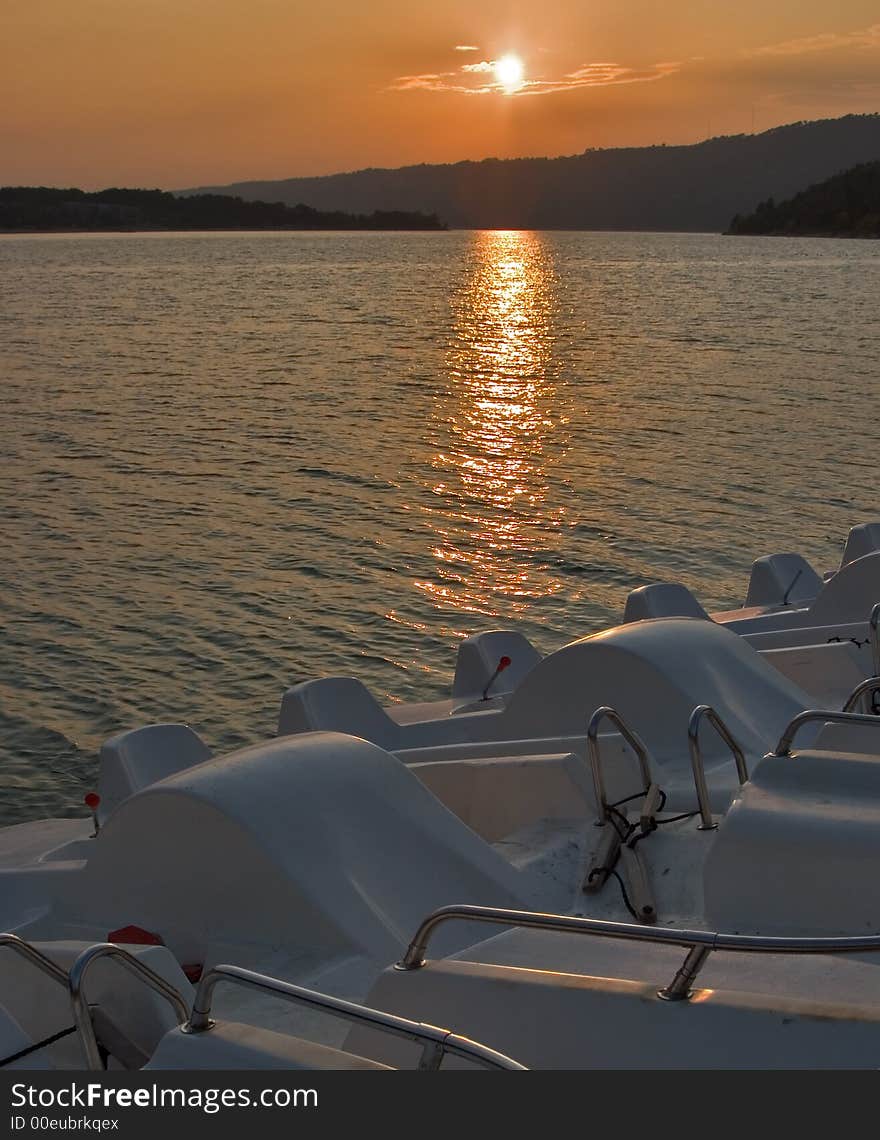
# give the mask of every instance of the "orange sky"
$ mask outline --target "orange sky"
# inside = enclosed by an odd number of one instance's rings
[[[880,10],[876,0],[842,0],[833,6],[813,0],[741,0],[736,4],[691,0],[504,0],[443,0],[435,4],[382,0],[329,0],[306,4],[296,0],[31,0],[6,6],[0,52],[0,184],[183,186],[255,178],[278,178],[360,168],[499,156],[567,154],[590,147],[693,142],[712,134],[739,133],[801,119],[880,109]],[[500,92],[485,65],[512,51],[524,60],[527,84],[513,95]]]

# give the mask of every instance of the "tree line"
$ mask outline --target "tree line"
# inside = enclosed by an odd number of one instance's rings
[[[375,210],[368,214],[354,214],[337,210],[323,211],[301,204],[290,206],[281,202],[247,201],[239,197],[219,194],[176,195],[162,190],[113,188],[92,192],[73,188],[65,189],[41,187],[0,187],[0,229],[10,231],[81,230],[323,230],[443,230],[447,228],[435,214],[398,210]]]
[[[761,202],[751,214],[734,216],[728,230],[729,234],[813,235],[880,238],[880,161],[862,163],[811,187],[778,204],[772,197]]]

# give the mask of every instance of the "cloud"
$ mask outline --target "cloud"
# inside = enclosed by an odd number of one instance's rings
[[[436,74],[424,74],[398,77],[389,87],[389,91],[429,91],[464,94],[469,95],[490,93],[500,89],[498,85],[468,86],[461,83],[452,82],[459,76],[455,71]]]
[[[415,90],[442,90],[447,89],[444,80],[455,73],[445,73],[441,74],[426,74],[398,77],[389,89],[398,91]]]
[[[756,49],[751,54],[757,56],[788,56],[853,48],[869,48],[880,47],[880,24],[874,24],[867,28],[848,32],[830,32],[790,40]]]
[[[657,63],[643,69],[635,69],[615,63],[589,63],[557,80],[536,80],[525,84],[525,94],[547,94],[590,87],[598,87],[656,81],[674,74],[681,70],[681,63],[669,61]]]
[[[455,45],[454,50],[460,52],[476,52],[480,50],[478,46],[472,45]]]
[[[641,69],[636,69],[612,62],[588,63],[557,78],[542,78],[525,79],[516,92],[509,92],[498,81],[486,82],[477,78],[494,72],[496,62],[484,60],[477,63],[463,65],[456,71],[398,77],[389,87],[394,91],[410,91],[415,90],[477,95],[504,92],[509,96],[545,95],[585,88],[599,87],[657,81],[674,74],[682,68],[679,62],[660,62]]]

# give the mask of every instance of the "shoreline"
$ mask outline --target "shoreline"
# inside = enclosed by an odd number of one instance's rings
[[[0,227],[0,235],[26,235],[37,236],[45,234],[128,234],[151,233],[315,233],[323,232],[344,233],[405,233],[440,233],[449,232],[449,227],[338,227],[327,226],[317,227],[252,227],[209,227],[205,226],[189,227],[144,227],[20,227],[16,228]]]

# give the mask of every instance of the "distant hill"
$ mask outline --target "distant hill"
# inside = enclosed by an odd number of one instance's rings
[[[376,210],[368,215],[345,213],[339,211],[321,212],[302,203],[292,207],[280,202],[246,201],[239,197],[215,195],[179,196],[158,190],[126,189],[115,188],[90,193],[77,189],[59,189],[40,187],[1,187],[0,192],[0,230],[30,231],[51,230],[145,230],[276,229],[315,230],[398,229],[446,229],[437,218],[414,212]]]
[[[805,186],[865,161],[880,158],[880,114],[792,124],[758,134],[721,137],[695,145],[591,150],[573,157],[499,160],[368,170],[322,177],[250,182],[183,192],[225,191],[248,199],[257,198],[306,203],[314,208],[365,212],[378,208],[435,212],[453,227],[482,228],[618,229],[722,231],[745,203],[789,197]]]
[[[860,164],[849,170],[810,187],[786,201],[776,204],[772,198],[760,203],[753,214],[742,217],[737,215],[730,224],[729,234],[761,234],[843,236],[880,238],[880,161]]]

